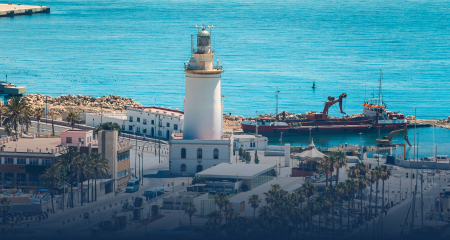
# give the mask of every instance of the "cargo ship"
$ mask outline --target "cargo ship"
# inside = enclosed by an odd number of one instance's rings
[[[352,116],[345,116],[340,118],[328,116],[328,109],[335,104],[339,103],[340,110],[342,114],[346,114],[342,109],[342,99],[347,98],[347,94],[343,93],[336,99],[333,97],[328,97],[328,101],[325,104],[323,111],[319,113],[314,111],[308,113],[300,119],[286,119],[285,112],[277,113],[275,118],[269,118],[259,117],[254,120],[242,120],[241,125],[244,132],[251,133],[256,133],[269,137],[280,136],[282,132],[284,136],[296,136],[314,134],[331,134],[354,133],[366,132],[391,131],[407,127],[407,121],[402,113],[389,111],[385,103],[381,98],[381,86],[382,72],[380,78],[379,97],[364,101],[362,105],[362,113]]]

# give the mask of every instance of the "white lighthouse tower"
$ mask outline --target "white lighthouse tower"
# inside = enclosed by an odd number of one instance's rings
[[[211,34],[203,26],[197,37],[197,51],[192,53],[193,55],[189,61],[185,65],[186,78],[185,93],[185,101],[184,110],[185,114],[183,139],[193,139],[216,140],[221,139],[222,133],[222,121],[223,121],[221,101],[221,74],[223,70],[218,64],[214,68],[214,54],[211,50]]]
[[[186,175],[193,176],[197,173],[221,163],[230,163],[233,155],[233,134],[223,134],[222,124],[221,79],[222,67],[217,63],[214,67],[214,54],[211,50],[211,32],[209,32],[202,26],[197,35],[197,51],[191,49],[192,55],[191,59],[185,64],[184,69],[186,73],[186,78],[184,108],[184,132],[181,134],[173,134],[169,141],[170,150],[169,153],[169,173],[172,175]]]

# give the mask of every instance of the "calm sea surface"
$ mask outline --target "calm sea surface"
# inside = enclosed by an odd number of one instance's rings
[[[297,113],[322,109],[327,97],[347,93],[348,97],[344,102],[344,111],[349,114],[361,113],[361,103],[377,90],[380,69],[384,72],[383,97],[390,110],[412,115],[416,106],[418,118],[447,118],[450,114],[450,28],[449,1],[402,1],[398,0],[364,1],[351,0],[345,1],[215,1],[103,1],[68,1],[31,0],[19,2],[24,5],[45,5],[51,7],[51,14],[27,16],[0,19],[0,79],[7,75],[9,81],[17,85],[26,85],[28,93],[38,93],[56,96],[69,93],[96,96],[115,94],[132,98],[145,105],[159,105],[183,109],[184,81],[183,63],[190,58],[190,35],[197,32],[195,25],[214,25],[212,40],[217,59],[223,64],[222,88],[225,112],[254,117],[256,109],[260,113],[275,112],[275,89],[280,87],[279,109]],[[324,145],[343,142],[339,136],[323,137]],[[448,146],[449,131],[440,129],[438,134]],[[350,135],[346,142],[359,144],[359,136]],[[430,128],[424,130],[424,140],[429,142]],[[329,111],[331,115],[340,116],[336,106]],[[315,90],[310,89],[314,80],[319,87]]]

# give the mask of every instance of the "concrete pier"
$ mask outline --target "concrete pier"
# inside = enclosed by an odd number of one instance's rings
[[[50,13],[50,8],[45,6],[34,6],[15,4],[10,3],[6,4],[0,4],[0,17],[12,17],[22,15],[29,15],[41,13]]]

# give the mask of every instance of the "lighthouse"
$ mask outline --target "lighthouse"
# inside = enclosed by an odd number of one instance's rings
[[[221,74],[223,71],[221,67],[218,63],[214,67],[214,53],[211,49],[211,32],[206,30],[206,28],[202,26],[197,35],[197,50],[191,49],[192,55],[190,59],[185,65],[184,70],[186,74],[184,111],[185,113],[183,139],[219,140],[222,136],[222,124],[223,120],[221,96]]]
[[[222,68],[218,63],[214,64],[214,51],[211,51],[211,32],[202,26],[198,29],[197,38],[197,47],[195,51],[191,42],[191,57],[188,62],[184,63],[184,70],[186,77],[184,107],[184,129],[183,133],[174,133],[169,142],[169,174],[173,176],[193,176],[197,173],[222,163],[231,163],[233,152],[233,144],[234,140],[233,133],[223,134],[223,117],[222,113],[223,105],[221,99],[221,78]]]

